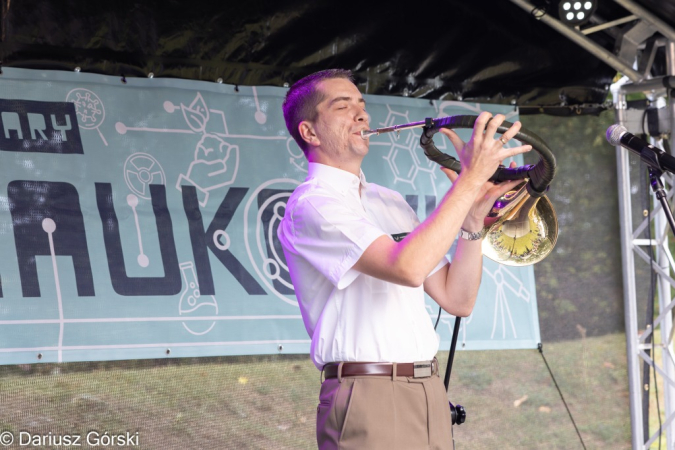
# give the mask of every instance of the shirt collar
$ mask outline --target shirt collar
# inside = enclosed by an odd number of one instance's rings
[[[341,193],[345,193],[351,189],[358,189],[361,184],[365,187],[367,186],[366,178],[362,170],[360,170],[360,176],[358,177],[347,171],[323,164],[310,162],[308,165],[308,175],[307,179],[316,178],[329,185]]]

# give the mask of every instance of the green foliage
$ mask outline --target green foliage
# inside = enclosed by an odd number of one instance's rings
[[[559,238],[554,251],[544,260],[533,267],[535,272],[542,339],[548,341],[579,337],[578,326],[586,330],[589,337],[622,331],[624,327],[620,229],[618,213],[618,188],[615,150],[604,138],[606,129],[614,122],[613,112],[606,112],[599,116],[557,117],[539,115],[521,117],[522,125],[542,137],[553,151],[557,160],[557,173],[548,195],[555,208],[559,222]],[[526,158],[529,163],[536,162],[538,155],[532,151]]]

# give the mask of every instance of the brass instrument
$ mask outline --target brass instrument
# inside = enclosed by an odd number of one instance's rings
[[[490,179],[494,182],[523,179],[523,183],[497,200],[484,222],[483,254],[494,261],[511,266],[525,266],[541,261],[552,251],[556,243],[558,234],[558,225],[556,213],[551,203],[545,195],[556,171],[556,162],[554,156],[544,141],[535,134],[522,128],[513,138],[531,146],[540,156],[539,163],[515,168],[500,167]],[[365,140],[371,136],[413,128],[424,128],[419,142],[428,158],[459,173],[462,166],[457,159],[438,150],[433,142],[433,135],[441,128],[472,128],[478,116],[465,116],[461,115],[434,119],[428,118],[424,121],[363,131],[362,136]],[[496,131],[502,133],[511,127],[512,123],[504,121]]]

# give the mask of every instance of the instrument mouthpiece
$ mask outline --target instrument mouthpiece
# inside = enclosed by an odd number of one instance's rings
[[[361,133],[361,137],[365,140],[369,138],[370,136],[380,134],[375,130],[361,130],[360,135]]]
[[[620,140],[623,135],[629,131],[626,128],[618,124],[614,124],[607,129],[606,136],[607,141],[612,145],[615,146],[621,145]]]

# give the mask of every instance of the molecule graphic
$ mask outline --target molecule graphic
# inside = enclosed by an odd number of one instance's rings
[[[390,148],[388,154],[383,157],[387,162],[394,175],[394,183],[400,182],[410,184],[413,189],[417,190],[416,183],[420,174],[427,174],[433,187],[434,194],[436,194],[436,187],[435,183],[436,175],[436,164],[425,157],[422,150],[419,146],[420,133],[415,129],[406,129],[399,132],[393,132],[386,135],[390,140]],[[384,122],[380,124],[381,128],[409,122],[408,112],[404,113],[394,111],[387,104],[388,114]]]

